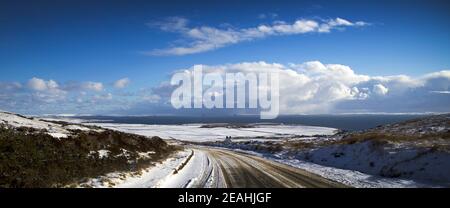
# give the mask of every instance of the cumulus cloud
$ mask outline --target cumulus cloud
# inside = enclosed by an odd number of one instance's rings
[[[56,82],[52,80],[46,81],[42,79],[34,77],[28,81],[27,86],[31,89],[37,91],[44,91],[48,89],[49,88],[55,88],[58,86]]]
[[[23,83],[17,82],[0,82],[0,108],[7,109],[15,112],[39,114],[39,113],[68,112],[74,112],[84,109],[93,111],[106,107],[104,106],[94,105],[93,102],[102,101],[104,104],[106,101],[111,102],[113,97],[111,93],[101,94],[96,94],[104,91],[104,87],[102,83],[89,81],[83,82],[72,82],[60,83],[52,79],[46,80],[38,77],[34,77]]]
[[[378,95],[383,95],[387,94],[389,90],[387,89],[389,88],[387,88],[381,84],[377,84],[373,86],[373,92]]]
[[[324,64],[318,61],[312,61],[299,64],[282,65],[277,63],[257,62],[246,62],[233,64],[210,66],[206,65],[202,66],[204,73],[214,72],[220,74],[241,72],[245,74],[253,72],[279,72],[279,83],[280,113],[285,114],[302,114],[368,112],[381,112],[394,111],[411,112],[450,111],[450,96],[444,92],[450,91],[450,71],[442,71],[413,78],[406,75],[384,76],[370,76],[357,73],[348,66],[340,64]],[[158,96],[158,100],[163,103],[169,103],[170,93],[177,87],[164,85],[153,89],[152,93]],[[178,70],[187,73],[192,73],[192,68]],[[439,95],[430,99],[429,93]],[[259,87],[269,87],[260,85]]]
[[[114,87],[119,89],[124,88],[130,83],[130,79],[128,78],[123,78],[121,79],[120,79],[114,82]]]
[[[286,65],[285,64],[262,62],[247,62],[219,65],[203,65],[203,73],[215,72],[220,74],[229,73],[277,72],[279,76],[279,84],[280,114],[287,114],[355,113],[397,112],[450,112],[450,70],[445,70],[413,77],[407,75],[371,76],[359,73],[349,66],[341,64],[330,64],[314,61]],[[54,80],[47,80],[35,77],[22,83],[16,82],[0,82],[0,109],[26,113],[82,113],[121,112],[125,114],[163,114],[180,113],[171,106],[170,99],[172,92],[178,87],[171,85],[168,80],[154,87],[128,92],[108,92],[100,82],[77,82],[61,83]],[[227,114],[241,114],[258,113],[256,109],[222,109]],[[212,89],[205,86],[210,94],[220,95],[227,92],[219,89]],[[186,109],[186,114],[201,114],[206,109]],[[192,73],[194,66],[188,68],[176,70],[174,72]],[[220,112],[220,108],[207,113]],[[260,85],[259,88],[268,88],[268,85]]]
[[[171,17],[162,22],[150,23],[149,26],[156,27],[164,31],[178,33],[188,40],[190,44],[180,46],[176,46],[164,49],[158,49],[144,53],[150,55],[184,55],[198,53],[212,50],[245,41],[264,38],[269,36],[294,35],[309,33],[328,33],[335,29],[343,29],[347,27],[360,27],[369,25],[370,24],[362,21],[352,22],[342,18],[338,18],[326,20],[302,19],[298,19],[292,23],[288,23],[283,21],[276,21],[271,24],[261,24],[255,27],[243,28],[238,28],[230,27],[221,28],[206,26],[189,27],[187,19],[179,17]]]
[[[57,82],[53,80],[45,80],[40,78],[32,77],[27,83],[28,88],[32,91],[31,98],[32,100],[40,102],[49,103],[59,101],[65,99],[65,97],[67,93],[65,90],[62,90]]]
[[[96,91],[98,92],[103,91],[104,88],[103,83],[99,82],[95,82],[89,81],[90,82],[86,82],[82,84],[82,88],[88,90]]]

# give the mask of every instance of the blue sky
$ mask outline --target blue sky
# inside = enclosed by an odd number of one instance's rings
[[[86,94],[102,96],[136,92],[157,87],[169,79],[169,75],[175,70],[189,68],[196,64],[219,65],[261,61],[286,65],[317,61],[326,64],[341,64],[350,67],[355,73],[370,76],[406,75],[418,79],[430,73],[450,69],[450,32],[449,3],[442,1],[376,1],[372,2],[348,1],[264,1],[260,4],[253,0],[243,3],[236,1],[219,2],[195,1],[189,2],[109,1],[2,1],[0,8],[0,83],[5,87],[17,82],[23,87],[30,86],[29,80],[34,77],[47,82],[53,79],[61,90],[68,91],[69,85],[87,86],[86,82],[102,83],[103,88]],[[181,32],[163,30],[161,25],[168,24],[173,17],[187,21],[185,27],[190,29],[204,26],[226,30],[238,30],[257,27],[261,25],[291,24],[298,20],[310,20],[322,23],[341,18],[354,24],[359,21],[366,23],[362,26],[343,26],[327,32],[316,32],[297,34],[273,35],[241,41],[211,50],[181,55],[155,55],[152,51],[190,45],[193,40]],[[17,100],[3,98],[0,109],[30,113],[62,113],[67,112],[82,113],[86,111],[72,103],[76,98],[67,101],[67,108],[53,108],[51,102],[39,103],[35,100],[27,106],[15,109],[11,103]],[[119,99],[115,104],[108,104],[100,109],[112,109],[120,103],[135,101],[137,96]],[[128,77],[127,87],[114,88],[114,81]],[[22,94],[33,93],[26,90],[15,92],[3,90],[4,97],[8,97],[8,93]],[[39,111],[30,110],[34,105],[39,105]],[[448,91],[445,86],[439,91]]]

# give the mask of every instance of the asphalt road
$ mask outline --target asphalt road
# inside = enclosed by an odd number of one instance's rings
[[[209,168],[205,171],[204,175],[194,187],[219,187],[242,188],[280,188],[284,187],[289,188],[324,188],[347,187],[341,184],[324,178],[315,174],[296,168],[286,165],[248,154],[240,153],[228,150],[214,148],[196,147],[195,152],[203,154],[206,158]]]

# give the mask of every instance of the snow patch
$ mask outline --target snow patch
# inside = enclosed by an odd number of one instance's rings
[[[68,137],[67,134],[63,133],[48,133],[49,135],[55,138],[67,138]]]
[[[90,151],[90,154],[91,156],[97,154],[99,155],[99,158],[105,158],[109,156],[110,151],[109,150],[101,149],[103,150],[94,151]]]

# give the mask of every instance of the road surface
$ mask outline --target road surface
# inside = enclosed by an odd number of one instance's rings
[[[194,147],[194,156],[195,160],[202,160],[202,168],[198,167],[200,174],[197,178],[189,183],[188,187],[217,187],[246,188],[272,188],[289,187],[293,188],[304,187],[326,188],[333,187],[345,187],[344,185],[324,178],[315,174],[310,173],[306,171],[251,155],[223,149],[203,147]]]

